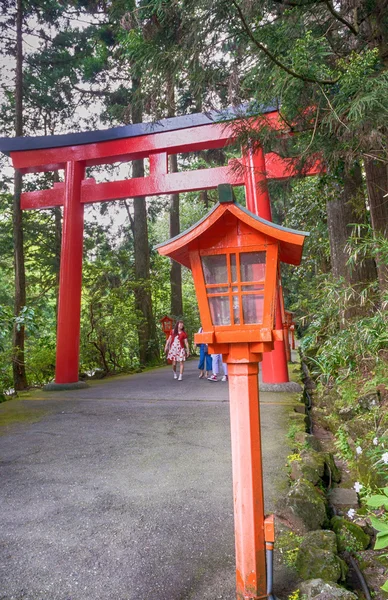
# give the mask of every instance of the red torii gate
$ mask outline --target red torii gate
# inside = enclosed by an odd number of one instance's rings
[[[65,183],[55,183],[51,189],[23,193],[21,197],[21,209],[39,209],[64,206],[60,273],[55,384],[70,384],[78,382],[84,208],[84,204],[135,197],[214,189],[220,184],[228,183],[234,186],[245,185],[247,208],[264,219],[272,221],[269,196],[266,185],[266,179],[284,179],[297,175],[293,159],[283,159],[271,152],[264,155],[261,149],[245,154],[238,161],[242,168],[236,168],[236,160],[227,166],[174,173],[168,173],[168,155],[226,147],[236,138],[232,120],[238,115],[231,113],[207,113],[167,119],[154,123],[144,123],[97,131],[42,137],[0,138],[0,151],[10,155],[14,167],[24,174],[65,169]],[[149,173],[147,177],[100,183],[84,178],[86,167],[135,160],[149,158]],[[284,342],[276,342],[275,348],[263,365],[263,381],[270,383],[281,383],[289,381]],[[278,110],[268,107],[260,116],[260,126],[282,129]],[[317,162],[303,174],[314,175],[320,172],[322,166]],[[254,116],[254,122],[259,125],[258,118]],[[281,312],[277,309],[278,317],[281,321]],[[281,322],[275,326],[282,329]]]

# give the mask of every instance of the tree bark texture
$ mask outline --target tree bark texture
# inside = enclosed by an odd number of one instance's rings
[[[170,278],[171,292],[171,314],[173,318],[177,319],[183,316],[182,278],[182,272],[181,265],[175,261],[171,260]],[[179,194],[172,194],[170,197],[170,237],[174,237],[180,233],[180,201]],[[169,157],[169,168],[170,172],[178,172],[177,158],[176,154]]]
[[[17,318],[26,303],[26,291],[22,211],[20,207],[20,199],[22,188],[22,176],[20,172],[15,171],[14,180],[13,225],[14,258],[15,280],[14,313]],[[17,0],[16,29],[16,70],[15,93],[15,136],[23,136],[23,131],[23,50],[22,29],[23,19],[22,0]],[[27,386],[24,349],[25,345],[25,326],[15,323],[13,330],[13,357],[12,362],[14,386],[15,390],[24,390]]]
[[[352,286],[356,291],[360,290],[367,284],[377,278],[376,267],[373,260],[367,260],[352,267],[348,265],[348,255],[344,250],[350,236],[353,224],[366,223],[366,214],[365,199],[362,184],[362,175],[360,166],[356,165],[352,171],[344,175],[343,187],[342,192],[337,200],[329,201],[327,205],[328,228],[331,254],[332,271],[335,278],[344,278],[345,285]],[[346,317],[360,315],[365,313],[365,309],[356,302],[346,308]]]
[[[181,265],[171,259],[170,277],[171,297],[171,316],[176,319],[182,318],[183,314],[182,279],[182,272]],[[179,194],[172,194],[170,197],[170,237],[174,237],[180,233],[180,199]],[[168,117],[174,117],[176,109],[175,102],[175,93],[174,76],[172,72],[167,78],[167,95]],[[173,173],[178,171],[178,162],[176,154],[169,157],[169,172]]]
[[[368,192],[371,220],[372,227],[375,234],[388,238],[388,164],[382,161],[370,159],[365,159],[365,165],[366,179]],[[383,263],[376,255],[376,261],[380,292],[383,294],[388,288],[388,265]]]
[[[134,211],[134,225],[133,229],[134,241],[134,255],[136,286],[135,291],[135,305],[137,313],[142,315],[137,328],[139,344],[139,359],[141,364],[147,364],[159,358],[159,351],[153,312],[150,279],[150,265],[146,200],[145,196],[133,199]],[[141,102],[138,98],[132,105],[132,123],[142,122],[142,107]],[[132,164],[132,177],[144,177],[144,160],[135,160]],[[140,78],[133,78],[132,82],[135,93],[139,95],[141,84]]]
[[[140,363],[145,364],[149,363],[156,359],[159,355],[155,323],[153,315],[152,301],[150,281],[150,266],[146,201],[146,197],[139,197],[133,199],[134,211],[134,248],[136,285],[135,290],[135,304],[137,312],[141,314],[142,318],[138,325],[139,355]],[[144,165],[143,160],[133,161],[132,174],[133,177],[144,177]]]
[[[209,206],[209,201],[208,194],[207,190],[202,190],[201,192],[200,190],[199,196],[200,200],[204,205],[207,209]]]

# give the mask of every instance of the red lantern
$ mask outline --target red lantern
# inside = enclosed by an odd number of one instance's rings
[[[166,339],[169,337],[173,328],[173,319],[166,315],[160,320],[163,332],[165,333]]]

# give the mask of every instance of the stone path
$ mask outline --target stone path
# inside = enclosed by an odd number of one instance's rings
[[[27,412],[30,421],[0,428],[0,600],[235,600],[234,545],[228,393],[227,383],[198,380],[196,362],[189,361],[183,382],[173,381],[170,367],[94,383],[88,389],[50,394],[37,390],[26,400],[14,400],[0,405],[0,417],[12,411]],[[273,511],[278,496],[286,487],[285,461],[289,450],[286,439],[289,411],[296,398],[294,394],[262,392],[261,404],[266,510]],[[275,590],[280,598],[283,588],[288,586],[288,573],[282,568],[275,573]]]

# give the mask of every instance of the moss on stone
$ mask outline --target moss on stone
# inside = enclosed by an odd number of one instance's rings
[[[342,580],[346,577],[347,569],[346,565],[342,559],[340,559],[337,553],[337,545],[336,536],[333,531],[314,531],[307,534],[301,543],[296,561],[296,569],[301,578],[305,580],[318,578],[323,580],[336,582]]]
[[[343,428],[354,441],[361,439],[365,436],[365,432],[369,431],[373,428],[374,424],[374,413],[364,413],[344,423]]]
[[[330,530],[317,530],[308,533],[304,536],[301,544],[303,547],[306,546],[322,549],[335,554],[338,552],[336,536],[334,532]]]
[[[338,547],[340,551],[356,552],[364,550],[370,545],[370,536],[365,533],[361,527],[339,516],[334,516],[331,521],[331,525],[337,536]]]
[[[334,583],[330,583],[326,582],[321,579],[312,579],[314,580],[306,581],[300,584],[300,590],[303,599],[308,600],[357,600],[356,594],[345,589]]]
[[[312,483],[304,479],[299,479],[291,488],[289,492],[282,502],[279,503],[279,509],[285,513],[291,520],[295,519],[308,531],[320,529],[326,520],[326,504],[323,495],[316,489]]]

